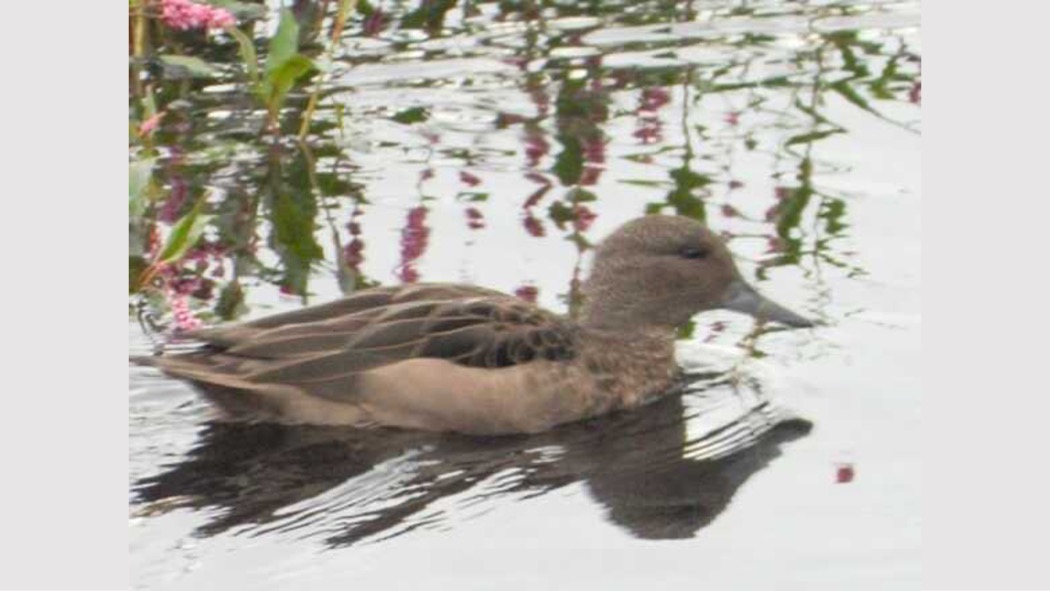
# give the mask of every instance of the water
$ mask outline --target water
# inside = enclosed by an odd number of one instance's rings
[[[384,14],[351,21],[333,58],[307,140],[295,142],[312,84],[294,92],[281,114],[282,137],[258,133],[265,115],[244,91],[234,46],[227,40],[182,40],[184,51],[227,66],[216,78],[191,78],[153,66],[149,82],[164,119],[151,142],[158,151],[155,204],[132,229],[131,268],[141,271],[153,224],[161,236],[202,197],[212,217],[200,248],[156,284],[188,293],[192,312],[206,322],[250,318],[331,299],[364,286],[417,280],[471,282],[518,294],[557,311],[573,310],[576,282],[587,273],[590,247],[619,224],[646,212],[678,213],[700,219],[725,236],[745,275],[769,297],[829,325],[812,331],[756,329],[752,320],[726,311],[701,314],[680,341],[679,360],[697,379],[683,390],[637,412],[571,425],[540,436],[487,439],[399,432],[216,424],[190,388],[143,367],[130,370],[130,556],[136,589],[405,587],[623,589],[645,586],[747,589],[890,589],[919,587],[920,122],[920,40],[917,2],[861,2],[426,3],[378,3]],[[328,19],[319,32],[304,26],[304,50],[322,58]],[[133,352],[147,352],[150,344],[134,321],[128,332]],[[149,288],[150,303],[165,321],[169,299]],[[318,5],[300,2],[301,15],[317,14]]]

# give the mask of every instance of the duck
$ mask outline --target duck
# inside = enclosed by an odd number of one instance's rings
[[[768,299],[744,280],[726,244],[710,228],[688,217],[654,214],[627,221],[595,246],[591,273],[581,286],[583,304],[575,318],[560,315],[510,294],[470,284],[414,283],[364,289],[337,300],[242,323],[198,329],[186,335],[199,346],[192,350],[135,359],[195,387],[218,411],[223,420],[358,427],[386,427],[477,435],[530,434],[609,413],[634,410],[670,391],[682,373],[673,355],[677,330],[702,311],[728,309],[795,328],[813,327],[816,323]]]

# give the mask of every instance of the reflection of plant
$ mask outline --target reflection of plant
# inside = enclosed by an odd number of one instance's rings
[[[823,142],[847,133],[828,106],[855,108],[884,121],[904,110],[883,108],[887,101],[921,102],[920,60],[902,41],[842,31],[798,35],[802,46],[787,51],[774,35],[708,36],[703,43],[728,50],[718,67],[674,61],[677,49],[695,42],[673,34],[646,44],[645,52],[669,65],[620,67],[602,55],[631,53],[636,47],[587,46],[589,33],[549,25],[547,18],[601,16],[603,25],[678,26],[696,16],[680,3],[645,4],[632,11],[593,3],[431,1],[377,6],[351,0],[295,3],[294,10],[280,12],[273,36],[254,30],[264,7],[223,0],[237,27],[217,8],[195,9],[194,26],[184,31],[173,11],[166,22],[163,7],[189,7],[190,0],[144,0],[132,3],[131,176],[136,178],[129,205],[130,285],[157,297],[167,291],[181,299],[158,297],[162,305],[189,310],[207,322],[211,312],[228,319],[244,312],[245,294],[259,281],[305,297],[317,272],[338,267],[344,292],[374,283],[363,276],[368,184],[373,164],[360,165],[356,150],[414,150],[392,137],[377,137],[343,122],[366,121],[375,106],[360,106],[336,85],[334,72],[363,63],[391,61],[389,51],[418,51],[425,57],[472,57],[470,47],[451,50],[430,39],[446,34],[450,41],[479,34],[496,19],[522,26],[521,44],[498,45],[510,74],[499,74],[500,91],[520,97],[495,107],[494,132],[503,135],[481,149],[461,147],[464,130],[449,126],[447,104],[407,101],[383,106],[385,117],[426,137],[428,155],[420,180],[452,169],[459,186],[434,182],[405,213],[400,264],[388,279],[419,280],[418,264],[434,231],[429,225],[448,204],[459,209],[458,226],[480,231],[501,215],[504,166],[491,148],[518,132],[517,155],[506,152],[523,180],[508,190],[521,205],[518,228],[530,237],[571,241],[579,263],[596,216],[606,214],[610,183],[632,183],[648,209],[703,219],[728,235],[764,240],[769,249],[758,262],[758,275],[777,265],[814,266],[825,261],[856,274],[834,242],[849,233],[851,211],[844,196],[821,185]],[[199,227],[187,236],[180,256],[156,267],[167,240],[186,225]],[[463,71],[435,85],[462,84],[465,97],[485,89],[486,77]],[[716,9],[711,20],[758,18],[758,8]],[[362,53],[341,51],[354,36],[383,36],[382,42],[364,43]],[[656,173],[625,180],[620,157]],[[749,176],[757,156],[774,162],[766,175]],[[837,7],[805,7],[805,14],[836,14]],[[413,90],[432,83],[415,80],[392,85]],[[299,100],[295,90],[310,77],[310,93]],[[369,238],[369,252],[383,252],[382,240]],[[391,166],[415,165],[416,152]],[[485,99],[467,108],[490,109]],[[333,238],[323,241],[326,218]],[[586,57],[554,58],[561,51]]]
[[[418,282],[419,274],[415,267],[416,260],[420,258],[426,250],[429,240],[430,231],[426,224],[427,209],[423,206],[417,206],[408,211],[406,222],[401,234],[401,262],[397,270],[398,278],[407,283]]]

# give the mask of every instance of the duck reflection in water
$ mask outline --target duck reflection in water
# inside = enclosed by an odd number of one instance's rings
[[[613,414],[536,435],[489,438],[399,430],[246,423],[209,423],[187,458],[158,475],[142,479],[134,486],[135,511],[142,515],[178,507],[220,508],[196,533],[207,537],[247,525],[251,533],[313,531],[331,548],[390,538],[421,527],[441,527],[474,512],[474,504],[498,501],[503,494],[521,501],[581,481],[611,521],[637,538],[676,539],[692,537],[725,510],[739,486],[780,454],[780,445],[808,434],[811,422],[788,417],[768,400],[752,404],[721,425],[691,439],[686,425],[704,412],[692,412],[693,404],[712,395],[745,406],[721,374],[697,391],[693,382],[685,396],[666,396],[642,411]],[[435,502],[448,498],[464,511],[437,510]]]

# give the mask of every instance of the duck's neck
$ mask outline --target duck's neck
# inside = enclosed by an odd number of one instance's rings
[[[610,298],[589,298],[585,292],[582,306],[577,317],[578,323],[587,328],[606,331],[665,337],[672,340],[676,332],[676,327],[666,324],[652,322],[645,318],[640,317],[634,307],[618,299]]]
[[[673,327],[644,324],[601,314],[586,314],[586,307],[580,317],[579,324],[586,330],[600,336],[600,340],[606,342],[622,351],[633,351],[645,354],[640,356],[658,364],[674,363],[674,344],[677,330]]]

